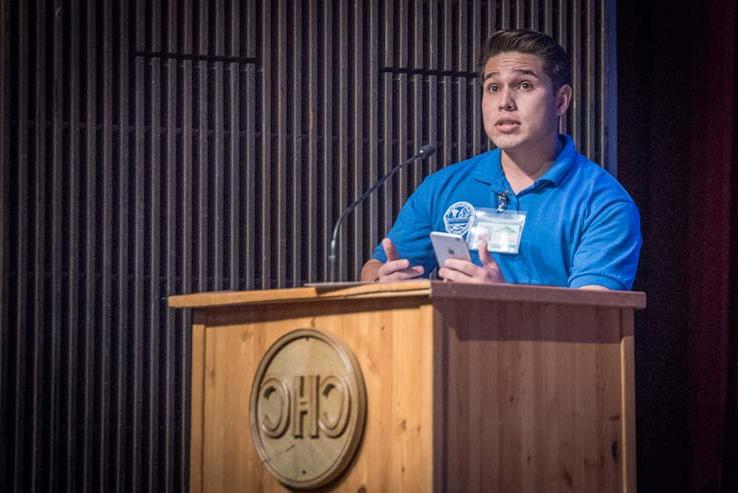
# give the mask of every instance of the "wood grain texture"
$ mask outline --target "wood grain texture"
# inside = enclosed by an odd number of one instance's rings
[[[634,317],[632,312],[624,312],[623,317],[624,336],[621,345],[622,378],[623,382],[622,389],[622,412],[623,416],[622,433],[624,442],[623,453],[623,464],[624,492],[635,492],[637,475],[636,465],[637,461],[636,454],[636,417],[635,394],[635,370],[634,327]]]
[[[299,288],[247,291],[223,291],[169,296],[169,306],[173,308],[189,308],[223,306],[244,304],[285,302],[297,300],[314,300],[334,298],[385,297],[402,293],[409,294],[413,292],[421,297],[429,295],[433,298],[468,299],[564,304],[582,306],[607,306],[638,309],[644,308],[646,303],[646,293],[629,291],[601,291],[542,286],[514,285],[510,284],[484,285],[423,280],[414,280],[405,282],[387,284],[373,283],[341,283]]]
[[[368,283],[354,283],[338,284],[334,286],[326,285],[319,287],[310,287],[247,291],[228,291],[212,292],[173,296],[168,298],[170,308],[187,308],[210,307],[262,303],[277,303],[301,300],[305,301],[335,298],[378,297],[394,296],[399,293],[410,293],[416,290],[418,295],[427,295],[430,287],[430,281],[421,280],[401,283],[388,284]]]
[[[621,456],[611,451],[623,448],[621,406],[620,314],[618,309],[561,305],[475,301],[460,302],[447,300],[434,302],[438,316],[443,318],[447,348],[443,353],[447,370],[442,386],[446,390],[445,411],[445,491],[621,491],[623,487]]]
[[[362,285],[321,292],[313,288],[242,293],[207,293],[179,299],[197,305],[193,338],[192,491],[284,491],[284,487],[263,467],[253,446],[249,429],[248,400],[257,365],[270,346],[282,335],[302,327],[320,330],[340,339],[355,354],[364,375],[368,405],[365,436],[347,473],[330,486],[331,491],[407,491],[635,491],[635,411],[632,308],[639,300],[611,292],[586,293],[578,304],[562,298],[562,291],[577,296],[580,291],[554,288],[484,287],[465,297],[445,290],[444,283],[415,282],[390,285]]]
[[[370,491],[429,491],[432,487],[432,406],[422,404],[432,402],[432,332],[425,329],[431,325],[430,306],[404,299],[382,302],[383,308],[378,310],[376,301],[358,300],[344,303],[324,302],[309,306],[299,303],[279,305],[263,305],[253,312],[246,307],[231,307],[208,313],[205,343],[204,421],[202,425],[203,449],[202,479],[205,491],[284,491],[283,487],[263,467],[253,446],[249,429],[248,401],[252,381],[262,355],[282,335],[299,328],[314,328],[335,336],[352,349],[362,368],[367,392],[368,412],[364,439],[348,474],[333,485],[333,489],[355,491],[363,487]]]
[[[193,493],[203,491],[203,438],[204,400],[205,356],[205,325],[195,322],[192,327],[192,385],[191,390],[191,427],[190,438],[191,442],[190,453],[190,489]]]

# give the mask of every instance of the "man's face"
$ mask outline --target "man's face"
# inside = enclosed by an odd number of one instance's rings
[[[487,135],[497,147],[503,150],[529,152],[547,148],[558,133],[558,119],[567,109],[572,89],[566,84],[554,95],[551,79],[544,73],[542,60],[534,55],[516,52],[506,52],[495,55],[487,61],[484,71],[482,106],[484,126]]]

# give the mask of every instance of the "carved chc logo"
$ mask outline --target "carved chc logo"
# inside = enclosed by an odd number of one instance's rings
[[[249,411],[252,438],[263,463],[278,480],[292,488],[314,489],[328,484],[340,475],[351,461],[363,434],[366,411],[366,393],[360,368],[351,351],[336,339],[316,330],[299,329],[285,335],[274,343],[264,356],[257,370],[251,392]]]

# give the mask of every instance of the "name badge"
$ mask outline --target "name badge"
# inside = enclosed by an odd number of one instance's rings
[[[488,251],[497,253],[518,254],[526,217],[525,212],[517,211],[477,208],[476,217],[469,231],[467,238],[467,244],[472,249],[478,249],[482,240],[486,240]]]

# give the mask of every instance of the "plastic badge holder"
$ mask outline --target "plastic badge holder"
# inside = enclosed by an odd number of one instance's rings
[[[486,239],[488,251],[497,253],[514,254],[518,253],[526,217],[525,212],[505,210],[499,212],[495,209],[485,208],[478,208],[474,220],[467,236],[467,243],[470,249],[478,249],[482,240]]]

